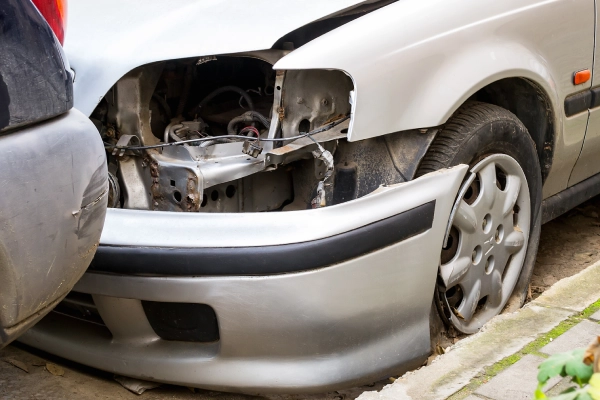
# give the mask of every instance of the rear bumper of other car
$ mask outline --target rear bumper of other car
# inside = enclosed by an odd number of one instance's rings
[[[321,391],[375,380],[420,363],[429,355],[429,317],[443,238],[454,199],[468,167],[460,166],[430,174],[406,183],[381,188],[372,194],[350,202],[315,210],[264,213],[222,214],[151,212],[109,209],[97,258],[74,289],[83,301],[70,300],[85,311],[79,315],[53,312],[21,338],[22,342],[81,363],[123,375],[182,385],[248,393]]]
[[[97,132],[90,120],[77,110],[72,110],[56,118],[0,136],[0,181],[2,188],[0,199],[0,320],[0,347],[13,340],[20,333],[36,322],[67,294],[89,265],[98,245],[105,216],[107,197],[107,178],[105,153]]]

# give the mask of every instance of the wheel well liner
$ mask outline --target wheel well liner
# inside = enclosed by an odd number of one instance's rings
[[[555,142],[555,118],[551,103],[543,89],[531,80],[523,78],[507,78],[493,82],[476,92],[471,99],[497,105],[510,111],[518,117],[525,126],[534,141],[540,163],[542,175],[542,182],[546,179],[551,167]]]

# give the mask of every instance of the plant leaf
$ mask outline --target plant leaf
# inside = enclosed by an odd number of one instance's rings
[[[55,364],[51,363],[46,363],[45,367],[48,372],[55,376],[64,376],[64,369],[61,367]]]
[[[534,393],[534,399],[536,400],[540,400],[547,399],[547,397],[543,391],[543,388],[544,384],[542,383],[538,383],[538,385]]]
[[[578,389],[571,388],[563,392],[559,395],[551,398],[548,400],[593,400],[589,396],[588,391],[587,393],[587,388]]]
[[[559,375],[564,377],[565,376],[577,377],[583,383],[587,383],[592,375],[594,367],[585,365],[583,361],[584,349],[577,349],[572,351],[563,353],[555,354],[539,365],[538,382],[545,383],[551,378]]]
[[[600,400],[600,373],[597,373],[593,374],[589,381],[588,392],[592,399],[595,400]]]
[[[27,373],[29,373],[28,369],[25,363],[15,359],[10,358],[8,359],[4,359],[5,362],[10,364],[22,370]]]

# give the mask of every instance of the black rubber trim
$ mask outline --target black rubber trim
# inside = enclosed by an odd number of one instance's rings
[[[429,230],[432,226],[435,208],[435,200],[399,214],[347,232],[326,238],[307,242],[272,246],[219,248],[172,248],[112,246],[100,245],[89,269],[93,271],[130,275],[187,276],[260,275],[266,275],[296,272],[322,268],[348,260],[402,241]]]
[[[564,108],[565,110],[565,115],[568,117],[578,114],[587,110],[591,107],[592,103],[592,90],[585,90],[587,91],[577,93],[569,96],[565,98]]]
[[[600,194],[600,174],[596,174],[591,177],[564,190],[546,199],[542,203],[542,224],[546,223],[570,210],[597,195]]]
[[[600,87],[596,87],[591,89],[592,96],[590,108],[595,108],[600,106]]]

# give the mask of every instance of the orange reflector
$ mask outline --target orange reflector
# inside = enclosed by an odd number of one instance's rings
[[[587,82],[590,78],[591,77],[591,73],[589,69],[584,69],[586,70],[579,71],[574,74],[573,81],[574,85],[578,85]]]

